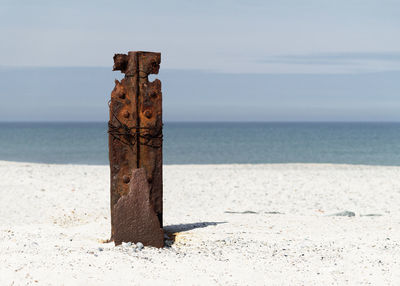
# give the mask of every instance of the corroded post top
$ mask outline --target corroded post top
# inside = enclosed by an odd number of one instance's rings
[[[132,70],[138,65],[135,63],[140,62],[142,69],[138,71],[147,74],[158,74],[160,68],[161,58],[161,53],[157,52],[139,51],[131,51],[127,54],[115,54],[113,58],[114,62],[113,71],[119,70],[123,73],[130,75],[137,71]]]

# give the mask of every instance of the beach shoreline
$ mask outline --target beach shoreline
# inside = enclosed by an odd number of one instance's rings
[[[140,250],[131,245],[115,246],[111,243],[103,243],[110,235],[109,192],[109,165],[73,165],[28,163],[0,161],[0,285],[42,285],[63,284],[112,285],[116,284],[143,285],[277,285],[376,284],[396,285],[400,283],[400,183],[400,166],[383,166],[328,164],[240,164],[218,165],[164,165],[164,225],[167,232],[176,234],[175,241],[163,249],[145,248]]]

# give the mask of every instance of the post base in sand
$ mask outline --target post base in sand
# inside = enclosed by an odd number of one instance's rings
[[[146,171],[142,168],[133,170],[129,184],[129,193],[118,200],[114,207],[113,225],[115,226],[114,230],[114,238],[115,245],[119,245],[123,242],[131,242],[135,243],[140,242],[146,246],[151,246],[160,248],[164,246],[164,235],[163,230],[160,226],[159,220],[150,200],[150,188],[146,176]]]

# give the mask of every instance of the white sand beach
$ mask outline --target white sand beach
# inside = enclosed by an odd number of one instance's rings
[[[164,165],[164,223],[166,231],[177,234],[170,246],[160,249],[147,247],[141,249],[125,244],[119,247],[101,241],[109,238],[110,228],[109,195],[109,166],[33,164],[0,161],[0,285],[359,285],[400,285],[400,167],[314,164],[212,165]],[[354,212],[354,216],[331,216],[344,211]]]

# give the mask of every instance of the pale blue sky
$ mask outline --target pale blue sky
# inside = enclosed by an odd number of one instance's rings
[[[156,1],[152,0],[132,1],[112,1],[98,0],[94,1],[16,0],[0,0],[0,33],[2,41],[0,48],[0,64],[8,66],[112,66],[112,53],[133,50],[153,50],[163,52],[163,68],[198,69],[237,73],[331,73],[400,70],[400,0],[329,0],[229,1],[225,0],[205,1]],[[324,54],[324,61],[319,60]]]
[[[400,121],[400,0],[337,0],[217,1],[108,1],[0,0],[0,121],[107,121],[107,101],[113,86],[113,78],[121,75],[111,72],[113,54],[136,50],[159,51],[163,54],[160,77],[163,81],[164,119],[178,121],[305,121]]]

